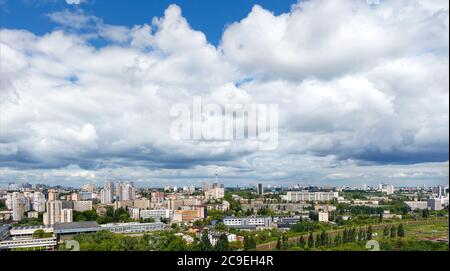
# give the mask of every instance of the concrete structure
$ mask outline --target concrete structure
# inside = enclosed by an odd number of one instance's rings
[[[428,207],[428,202],[426,201],[405,201],[404,203],[410,207],[412,211],[417,209],[421,210],[429,208]]]
[[[48,201],[55,201],[59,199],[58,193],[57,191],[52,189],[53,190],[49,190],[48,193]]]
[[[47,212],[44,213],[43,219],[44,225],[54,225],[58,223],[69,223],[73,221],[73,210],[71,209],[66,209],[68,208],[63,209],[63,205],[62,201],[57,200],[59,201],[48,201],[47,204]]]
[[[96,222],[92,221],[87,221],[83,222],[73,222],[69,223],[57,224],[53,226],[54,230],[54,232],[58,237],[60,239],[65,237],[69,237],[80,233],[87,233],[94,232],[102,230],[102,229]]]
[[[429,198],[427,202],[427,205],[429,209],[436,211],[442,210],[443,208],[443,200],[439,198]]]
[[[317,192],[297,191],[291,191],[287,192],[287,198],[286,196],[287,201],[294,202],[315,201],[330,201],[338,198],[338,192]]]
[[[161,209],[157,210],[141,210],[140,213],[140,218],[145,219],[152,218],[156,221],[160,221],[161,219],[162,218],[171,220],[173,215],[173,210],[165,209]]]
[[[9,233],[10,225],[0,225],[0,241],[2,241],[8,238],[9,237]]]
[[[179,210],[175,210],[173,214],[172,221],[175,222],[192,222],[201,219],[205,218],[206,215],[204,206],[199,206],[191,209]]]
[[[82,188],[84,191],[92,193],[96,190],[96,185],[94,184],[89,183],[84,185],[83,184]]]
[[[216,182],[212,184],[208,184],[206,181],[203,185],[203,190],[205,195],[205,199],[207,200],[211,200],[222,199],[224,196],[224,185],[217,182],[217,173],[216,175]]]
[[[264,192],[263,184],[259,183],[260,184],[257,184],[256,194],[258,195],[262,195]]]
[[[54,231],[53,227],[44,225],[38,225],[36,226],[24,226],[12,228],[10,230],[10,235],[13,240],[24,239],[28,239],[33,237],[34,232],[38,230],[42,230],[46,233],[53,233]]]
[[[224,224],[229,227],[245,229],[248,228],[265,227],[265,228],[273,226],[272,225],[272,218],[270,217],[226,217],[222,220]]]
[[[0,241],[0,250],[21,249],[28,249],[32,250],[38,248],[43,248],[46,250],[54,250],[54,248],[57,244],[57,241],[55,236],[51,236],[53,237],[45,238],[34,239],[32,238],[16,240],[8,240]]]
[[[25,218],[24,213],[25,215],[26,207],[26,199],[22,193],[17,192],[13,192],[12,195],[11,202],[12,200],[12,206],[13,216],[12,214],[13,221],[19,221]]]
[[[73,204],[73,210],[79,212],[89,211],[92,210],[93,206],[92,201],[88,201],[90,200],[86,201],[74,201]]]
[[[155,231],[164,230],[165,228],[165,224],[160,222],[150,223],[142,223],[133,222],[129,223],[115,223],[105,224],[101,225],[101,229],[108,230],[114,233],[138,233],[151,231]]]
[[[27,213],[27,218],[35,218],[35,219],[39,218],[39,213],[36,211],[31,211]]]
[[[140,209],[136,207],[128,207],[128,212],[131,219],[138,220],[140,219]]]
[[[321,222],[328,222],[329,220],[329,216],[328,212],[318,212],[318,221]]]
[[[114,204],[114,208],[116,209],[120,208],[135,207],[142,209],[149,209],[151,206],[150,200],[146,199],[140,199],[138,200],[124,200],[116,201]]]
[[[32,206],[33,210],[37,211],[38,212],[45,212],[46,205],[46,201],[45,196],[44,194],[38,191],[35,191],[33,195],[33,199]]]
[[[114,195],[114,184],[110,181],[105,181],[104,187],[101,191],[101,203],[106,204],[112,203]]]

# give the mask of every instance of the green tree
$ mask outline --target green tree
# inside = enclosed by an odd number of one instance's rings
[[[314,246],[314,237],[312,232],[311,231],[308,237],[308,248],[313,248]]]
[[[390,230],[390,237],[392,238],[396,238],[397,236],[397,228],[394,226],[392,226]]]
[[[203,231],[200,242],[199,246],[201,251],[212,251],[213,249],[213,247],[210,241],[208,236],[208,232],[207,231]]]
[[[305,248],[306,244],[306,242],[303,236],[304,235],[301,235],[298,241],[298,246],[302,248]]]
[[[423,209],[422,213],[422,217],[425,219],[427,219],[429,216],[429,210],[427,209]]]
[[[228,251],[229,249],[229,242],[226,234],[221,234],[218,241],[217,242],[215,248],[218,251]]]
[[[405,230],[403,224],[400,224],[398,227],[397,231],[397,235],[400,237],[405,237]]]
[[[250,250],[256,248],[256,243],[254,239],[251,235],[246,235],[248,236],[244,236],[244,250]]]
[[[33,233],[33,238],[43,238],[46,234],[44,230],[40,229],[39,230],[35,230]]]
[[[287,249],[289,245],[289,243],[287,234],[283,233],[282,236],[282,249]]]
[[[386,225],[383,231],[383,238],[385,238],[389,237],[390,233],[390,231],[388,227]]]
[[[370,224],[367,230],[367,234],[366,236],[367,240],[372,240],[373,234],[371,225]]]
[[[281,250],[282,248],[282,239],[280,236],[277,238],[276,249]]]
[[[345,228],[343,232],[343,243],[347,243],[348,241],[348,232],[346,228]]]

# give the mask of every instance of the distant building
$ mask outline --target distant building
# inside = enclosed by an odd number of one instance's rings
[[[17,192],[13,192],[12,195],[12,206],[13,216],[12,214],[13,221],[19,221],[23,219],[24,219],[24,215],[26,211],[26,199],[22,193]]]
[[[140,210],[140,218],[145,219],[153,218],[156,221],[160,221],[162,218],[171,220],[173,215],[173,210],[165,209],[162,209],[158,210]]]
[[[204,190],[205,198],[207,200],[211,200],[222,199],[224,196],[225,191],[224,186],[223,184],[215,183],[214,183],[211,185],[207,184],[206,186],[206,190]]]
[[[329,220],[329,216],[328,212],[318,212],[318,221],[321,222],[328,222]]]
[[[204,206],[199,206],[197,207],[192,207],[192,209],[179,210],[175,210],[173,214],[172,221],[175,222],[190,222],[205,218],[206,214],[206,211]]]
[[[55,201],[59,199],[58,197],[58,193],[57,191],[52,189],[53,190],[49,190],[48,193],[48,201]]]
[[[137,207],[128,207],[128,212],[131,219],[138,220],[140,219],[140,209]]]
[[[37,219],[39,217],[39,213],[36,211],[31,211],[27,213],[27,218],[33,218]]]
[[[287,201],[293,202],[306,201],[330,201],[338,198],[338,192],[317,192],[297,191],[291,191],[287,192],[287,198],[286,196]]]
[[[429,208],[428,207],[428,201],[405,201],[404,203],[410,207],[412,211],[417,209],[421,210]]]
[[[73,202],[73,210],[79,212],[89,211],[92,210],[93,206],[92,201],[77,201]]]
[[[36,191],[33,195],[33,200],[32,204],[33,210],[37,211],[38,212],[45,212],[45,210],[46,200],[44,195],[42,192]]]
[[[117,233],[138,233],[142,232],[155,231],[164,230],[165,228],[165,224],[160,222],[150,223],[144,223],[133,222],[129,223],[113,223],[100,225],[102,229],[112,231],[110,232]]]
[[[395,188],[393,185],[387,184],[381,184],[379,186],[379,190],[382,192],[384,192],[388,195],[394,194]]]
[[[73,210],[71,209],[63,209],[63,205],[62,201],[48,201],[47,204],[47,212],[43,214],[45,215],[43,217],[44,225],[54,225],[58,223],[66,223],[73,222]]]
[[[87,192],[93,193],[96,189],[96,188],[95,184],[87,183],[89,184],[85,184],[82,186],[82,190],[86,191]]]
[[[107,204],[112,203],[114,195],[114,184],[110,181],[105,181],[104,187],[101,191],[101,203],[103,204]]]
[[[224,217],[223,222],[226,226],[235,228],[248,229],[259,227],[271,227],[272,225],[272,218],[270,217]]]
[[[263,184],[259,183],[258,185],[257,183],[257,187],[256,191],[257,195],[262,195],[264,192]]]
[[[429,210],[430,209],[436,211],[442,210],[443,208],[443,200],[440,198],[429,198],[427,202]]]

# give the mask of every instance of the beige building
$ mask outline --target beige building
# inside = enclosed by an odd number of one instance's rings
[[[81,212],[88,211],[92,210],[93,206],[92,201],[74,201],[73,204],[73,210],[76,211]]]
[[[58,193],[57,191],[52,189],[53,190],[49,190],[48,193],[48,201],[54,201],[58,200]]]
[[[66,223],[73,222],[73,210],[71,209],[63,209],[62,206],[62,201],[48,201],[47,204],[47,212],[44,213],[43,219],[44,225],[54,225],[58,223]]]

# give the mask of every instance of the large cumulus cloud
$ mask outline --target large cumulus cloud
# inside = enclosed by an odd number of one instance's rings
[[[251,180],[262,180],[278,182],[376,181],[394,179],[399,181],[417,178],[424,181],[448,179],[448,110],[449,106],[448,5],[445,1],[383,1],[378,5],[371,5],[364,1],[316,1],[303,1],[293,6],[291,11],[277,16],[259,6],[255,6],[245,19],[226,27],[220,46],[211,45],[204,34],[191,28],[176,5],[169,6],[162,18],[154,18],[150,23],[131,27],[108,25],[102,20],[79,9],[48,14],[48,18],[61,24],[53,31],[40,37],[25,30],[0,29],[1,79],[0,158],[3,182],[12,178],[54,178],[61,180],[62,171],[71,173],[62,179],[69,182],[106,178],[110,170],[121,178],[135,178],[142,181],[159,180],[200,179],[212,174],[217,166],[225,177],[240,183]],[[169,114],[171,106],[178,103],[191,103],[193,95],[203,96],[203,101],[278,104],[280,111],[279,144],[277,149],[269,152],[259,150],[254,144],[216,141],[175,141],[168,135],[172,119]],[[95,47],[92,42],[95,38],[107,40],[106,46]]]

